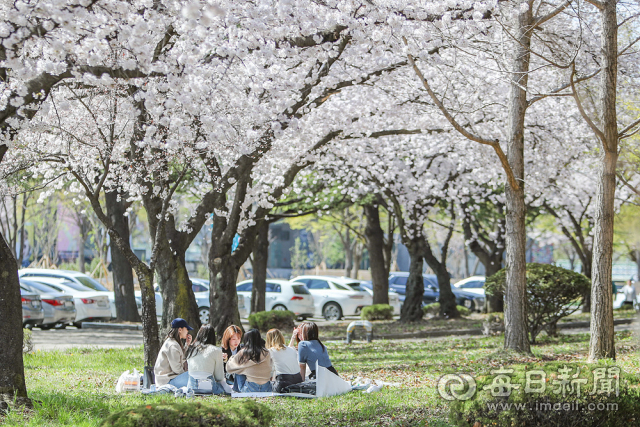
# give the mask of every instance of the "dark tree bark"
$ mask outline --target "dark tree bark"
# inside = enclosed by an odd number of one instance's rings
[[[30,407],[31,403],[27,396],[22,349],[23,345],[22,312],[17,261],[3,237],[0,233],[0,323],[4,325],[0,329],[0,339],[3,344],[0,348],[0,412],[8,409],[15,400],[18,405],[25,405]]]
[[[380,225],[379,206],[376,204],[366,204],[363,208],[367,220],[365,232],[367,248],[369,255],[373,289],[373,304],[389,304],[388,291],[389,293],[389,270],[388,270],[384,252],[385,248],[384,233]]]
[[[485,268],[485,277],[489,277],[498,272],[502,267],[502,261],[505,249],[505,222],[502,212],[504,208],[502,204],[496,204],[495,208],[498,212],[499,216],[491,231],[497,233],[493,238],[489,238],[483,231],[479,222],[473,220],[472,215],[467,206],[463,207],[464,218],[462,222],[464,238],[469,248],[482,264]],[[487,296],[486,307],[486,312],[502,312],[504,309],[504,295],[501,293]]]
[[[24,258],[24,253],[25,237],[26,239],[25,232],[25,221],[28,202],[29,197],[26,192],[23,193],[22,204],[21,218],[20,225],[20,232],[18,254],[17,260],[18,262],[18,267],[21,269]]]
[[[174,236],[172,240],[165,235],[160,237],[158,256],[156,265],[157,281],[161,289],[163,300],[163,309],[161,325],[163,329],[168,329],[172,320],[179,317],[184,319],[197,330],[201,324],[198,312],[198,307],[186,266],[186,249],[178,251],[173,248],[180,247],[174,240],[179,236]]]
[[[141,318],[138,313],[135,295],[133,271],[131,266],[124,254],[117,245],[114,240],[110,240],[111,264],[114,288],[116,311],[117,318],[122,321],[140,322]],[[114,230],[121,236],[123,240],[129,242],[130,238],[130,233],[128,219],[125,215],[126,209],[126,200],[122,194],[118,200],[118,193],[114,190],[105,192],[106,211],[107,215],[112,221]]]
[[[268,263],[269,241],[269,228],[270,222],[265,220],[258,226],[258,230],[253,251],[253,281],[251,301],[251,313],[265,311],[266,289],[267,269]]]
[[[241,264],[238,265],[231,251],[233,239],[233,234],[230,238],[224,232],[228,230],[226,218],[216,216],[213,221],[212,238],[212,243],[209,255],[210,285],[210,317],[212,324],[216,329],[216,335],[221,337],[228,326],[235,325],[242,328],[239,312],[236,285],[237,278]]]
[[[422,320],[423,314],[422,307],[424,291],[423,266],[424,241],[422,236],[419,236],[405,242],[407,248],[410,256],[410,261],[409,276],[406,286],[405,300],[402,307],[400,322],[410,322]]]

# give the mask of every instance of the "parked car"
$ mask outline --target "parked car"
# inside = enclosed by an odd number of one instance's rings
[[[158,319],[161,319],[162,315],[163,302],[161,294],[157,285],[153,288],[155,289],[156,311],[156,315]],[[138,307],[138,311],[141,316],[142,314],[142,298],[141,291],[134,291],[134,293]]]
[[[267,279],[266,283],[265,302],[265,310],[288,310],[294,313],[301,319],[305,319],[313,316],[315,310],[314,299],[307,287],[302,283],[291,281],[276,279]],[[246,304],[251,308],[251,296],[253,284],[253,280],[245,280],[237,284],[237,294],[243,296]]]
[[[19,270],[19,276],[24,278],[31,279],[38,277],[53,278],[62,278],[83,286],[108,297],[111,309],[111,317],[116,319],[115,294],[97,281],[86,274],[77,271],[65,270],[41,269],[28,268]]]
[[[485,297],[456,287],[452,285],[452,291],[456,299],[456,304],[467,308],[473,311],[483,311],[485,304]],[[436,276],[434,275],[423,274],[424,289],[423,300],[423,305],[434,303],[439,301],[440,292]],[[406,285],[409,274],[408,272],[392,272],[389,277],[389,282],[390,288],[399,293],[401,302],[404,302],[406,291]]]
[[[43,330],[48,330],[54,327],[61,329],[66,328],[66,325],[74,322],[76,317],[76,310],[74,300],[72,296],[55,290],[47,285],[33,281],[21,279],[20,282],[21,287],[26,289],[31,292],[39,294],[41,299],[44,312],[44,317],[42,323],[37,326]]]
[[[210,281],[205,279],[197,278],[189,278],[192,282],[192,287],[198,306],[198,310],[201,323],[205,324],[209,323],[210,316],[209,309],[210,305],[209,301],[210,291]],[[248,317],[250,305],[244,296],[239,294],[238,297],[238,306],[240,317],[243,318]]]
[[[314,315],[323,317],[327,320],[339,320],[345,315],[358,315],[364,306],[372,305],[372,297],[368,292],[359,290],[354,290],[351,285],[355,283],[359,286],[359,282],[344,278],[329,276],[299,276],[291,280],[291,281],[305,284],[313,296],[315,309]]]
[[[76,317],[73,325],[79,328],[82,328],[82,322],[91,321],[107,321],[111,319],[111,309],[108,297],[102,293],[96,291],[70,280],[63,278],[41,277],[32,277],[31,280],[42,283],[55,290],[72,296],[74,300],[76,309]]]
[[[22,305],[23,327],[30,329],[41,324],[44,319],[44,311],[43,309],[40,295],[21,286],[20,288]]]
[[[398,316],[401,312],[401,308],[400,295],[395,291],[390,289],[388,293],[389,305],[394,308],[393,314]],[[360,281],[359,286],[351,286],[355,290],[360,290],[365,291],[370,294],[373,301],[373,286],[371,281]]]
[[[484,286],[486,278],[485,276],[473,276],[468,278],[461,280],[457,282],[453,285],[457,288],[468,292],[475,293],[485,298],[485,291]]]
[[[202,324],[208,324],[210,319],[209,286],[209,281],[205,279],[194,278],[190,278],[192,283],[192,287],[198,308],[199,317]],[[156,296],[156,309],[158,318],[162,318],[163,302],[160,286],[156,284],[155,286]],[[238,305],[240,317],[248,317],[244,296],[238,295]]]

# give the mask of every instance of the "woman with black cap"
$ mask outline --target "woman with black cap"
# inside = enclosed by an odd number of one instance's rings
[[[192,341],[192,337],[188,332],[192,329],[183,318],[176,318],[171,323],[171,328],[158,354],[154,369],[155,380],[157,387],[170,384],[178,388],[186,387],[189,379],[188,368],[185,359],[185,353]],[[182,340],[187,342],[183,347]]]

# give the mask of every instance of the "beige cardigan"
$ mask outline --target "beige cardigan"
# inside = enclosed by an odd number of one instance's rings
[[[241,350],[229,360],[226,366],[228,373],[232,373],[246,375],[246,380],[261,385],[269,381],[271,376],[271,357],[268,350],[259,363],[249,360],[243,364],[239,364],[238,361],[244,350]]]
[[[170,380],[185,372],[184,365],[185,360],[183,351],[179,343],[174,338],[167,338],[164,342],[159,352],[154,368],[155,382],[158,387],[168,384]]]

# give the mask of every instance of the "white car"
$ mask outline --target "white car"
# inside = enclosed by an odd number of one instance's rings
[[[352,279],[329,276],[298,276],[290,281],[304,283],[314,298],[315,311],[314,315],[323,317],[327,320],[339,320],[345,315],[358,315],[364,306],[368,306],[372,304],[372,298],[370,294],[364,291],[356,291],[349,285],[354,282]]]
[[[111,319],[111,310],[108,297],[85,286],[63,278],[58,278],[30,277],[31,281],[42,283],[59,292],[73,296],[76,310],[76,317],[74,323],[76,327],[81,328],[82,322],[89,321],[107,321]]]
[[[209,287],[210,289],[210,284],[209,280],[197,278],[189,278],[192,282],[192,286],[198,307],[198,311],[201,323],[204,324],[208,324],[210,319],[209,306],[210,308],[209,298],[210,294]],[[240,317],[243,318],[248,316],[248,308],[250,307],[243,295],[238,294],[238,306]]]
[[[267,279],[266,283],[265,302],[265,311],[278,310],[287,310],[292,312],[303,320],[314,315],[315,308],[314,303],[314,298],[304,284],[299,282],[277,279]],[[247,280],[236,284],[238,296],[243,295],[248,306],[251,307],[251,297],[253,280]]]
[[[485,291],[484,286],[486,278],[485,276],[473,276],[457,282],[453,286],[457,288],[465,291],[483,296],[485,296]]]
[[[39,278],[62,278],[81,285],[108,297],[111,309],[111,317],[116,319],[115,292],[110,291],[96,280],[85,274],[77,271],[64,270],[42,269],[28,268],[19,270],[19,277],[32,280]],[[138,306],[140,303],[138,300]]]
[[[396,292],[390,289],[388,293],[389,304],[393,309],[393,315],[401,315],[401,306],[400,295]],[[354,284],[352,287],[355,290],[361,290],[365,291],[370,294],[373,300],[373,287],[370,281],[354,281]],[[356,282],[359,282],[359,286],[355,286]],[[355,280],[354,278],[350,280]]]

